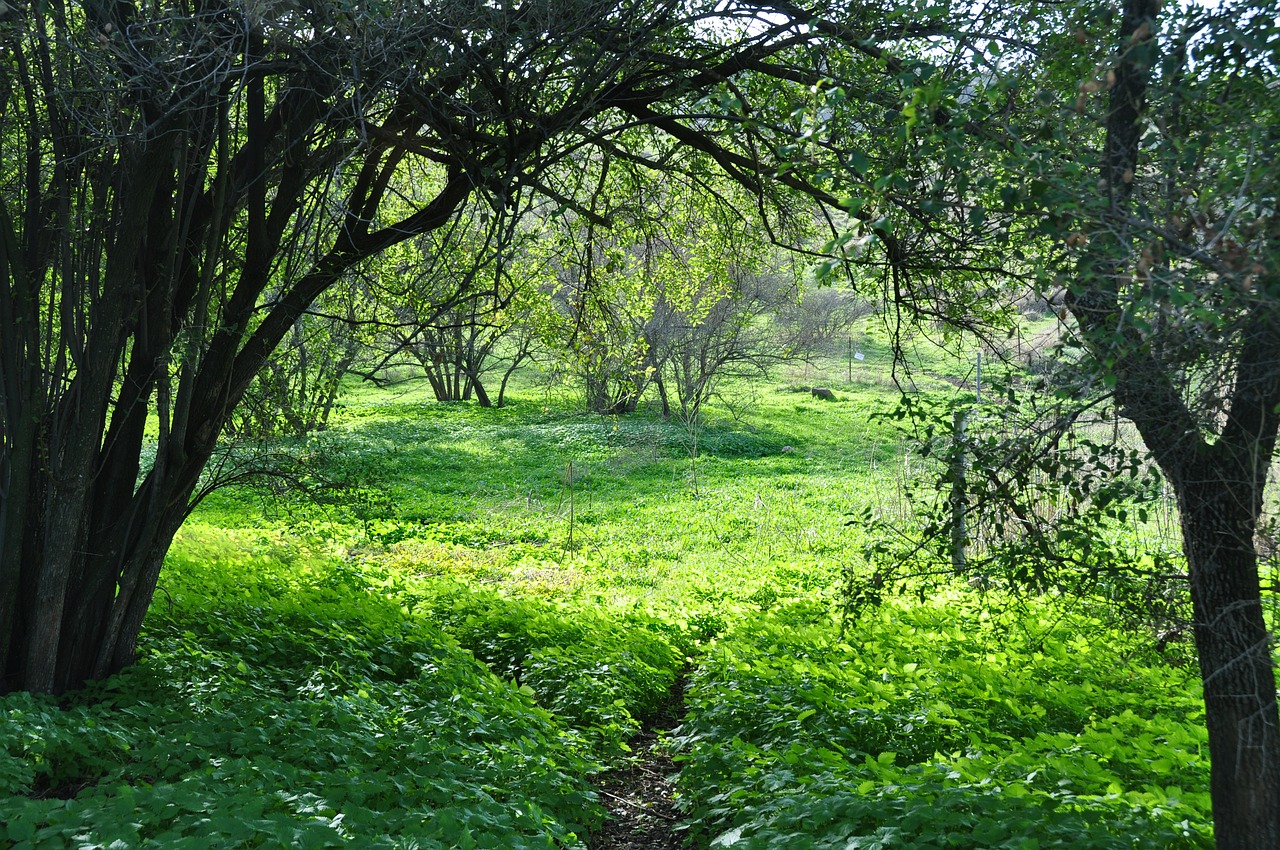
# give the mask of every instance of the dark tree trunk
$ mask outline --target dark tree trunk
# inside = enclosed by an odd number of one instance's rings
[[[228,416],[278,345],[315,298],[359,260],[412,235],[442,226],[475,187],[454,173],[435,198],[395,228],[370,233],[366,220],[349,221],[326,254],[263,306],[274,262],[304,200],[306,156],[292,156],[317,127],[322,93],[313,88],[283,87],[276,105],[239,136],[226,131],[228,108],[216,86],[206,106],[156,120],[149,130],[77,158],[59,147],[48,186],[40,182],[40,155],[26,164],[34,176],[22,203],[37,212],[16,223],[8,213],[8,197],[0,198],[0,495],[0,689],[62,693],[131,664],[165,555],[193,500]],[[352,210],[375,202],[385,186],[356,178],[348,192]],[[376,146],[365,152],[367,171],[390,170],[394,155]],[[23,128],[39,151],[41,106],[33,108]],[[229,223],[247,208],[248,234],[243,241],[229,235]],[[155,462],[148,471],[142,462],[149,439],[155,441]],[[26,96],[36,103],[38,83],[24,79]],[[270,194],[259,186],[265,173],[275,181]],[[159,437],[146,433],[151,417],[159,423]],[[225,287],[224,300],[214,301],[215,286]],[[75,144],[75,135],[63,135],[58,144]],[[278,166],[263,171],[264,154]],[[53,110],[58,98],[41,99]]]
[[[477,404],[482,407],[488,408],[493,406],[491,400],[479,379],[476,375],[469,374],[468,379],[470,387],[475,393]]]
[[[608,405],[603,412],[608,415],[621,415],[634,412],[638,405],[641,393],[633,390],[628,390],[622,397]]]
[[[441,364],[428,361],[425,365],[425,373],[431,386],[436,400],[442,402],[452,400],[449,391],[448,376],[442,369]]]
[[[658,390],[661,403],[662,415],[663,419],[670,419],[671,415],[671,410],[670,401],[664,381],[660,373],[655,378],[655,382]]]
[[[511,361],[503,372],[495,404],[499,409],[505,405],[505,392],[510,379],[521,364],[529,355],[527,345],[522,344],[513,356]]]
[[[1196,641],[1203,683],[1212,767],[1211,790],[1219,850],[1280,847],[1280,741],[1276,721],[1276,690],[1271,641],[1263,616],[1254,538],[1261,494],[1253,492],[1253,483],[1208,462],[1195,464],[1176,482],[1184,542],[1190,570]]]
[[[1273,323],[1255,323],[1239,357],[1229,412],[1217,440],[1210,442],[1200,435],[1195,421],[1181,405],[1168,375],[1153,359],[1133,356],[1118,377],[1117,396],[1123,411],[1133,419],[1176,493],[1180,513],[1184,552],[1188,562],[1196,644],[1204,691],[1211,763],[1211,790],[1218,850],[1247,850],[1280,847],[1280,743],[1271,637],[1264,620],[1255,540],[1268,471],[1275,448],[1280,400],[1280,335]]]

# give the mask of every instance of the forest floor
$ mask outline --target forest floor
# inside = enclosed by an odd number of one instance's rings
[[[684,713],[683,691],[684,681],[682,676],[673,686],[670,700],[660,712],[646,722],[642,730],[629,741],[634,756],[624,763],[601,774],[594,783],[609,814],[606,822],[590,841],[591,850],[680,850],[685,836],[681,815],[676,806],[674,797],[677,768],[666,749],[665,736],[680,723]]]

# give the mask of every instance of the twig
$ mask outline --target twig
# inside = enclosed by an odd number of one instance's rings
[[[678,822],[680,818],[666,814],[660,811],[651,809],[626,798],[601,789],[598,789],[600,793],[617,801],[623,803],[639,810],[646,814],[655,816],[671,822]]]

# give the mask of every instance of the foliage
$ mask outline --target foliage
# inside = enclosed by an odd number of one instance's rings
[[[367,260],[423,234],[448,234],[466,210],[508,221],[537,207],[591,214],[593,165],[611,161],[693,182],[710,177],[743,187],[753,216],[780,238],[779,220],[835,202],[822,181],[780,169],[791,101],[827,75],[817,58],[830,49],[928,35],[883,29],[878,10],[830,2],[824,9],[686,4],[657,0],[574,0],[484,8],[463,1],[286,4],[53,2],[30,13],[5,6],[0,57],[0,148],[0,379],[4,383],[0,427],[0,679],[6,689],[60,692],[130,665],[167,550],[186,517],[235,407],[318,299]],[[740,80],[776,92],[746,112],[725,96]]]
[[[1190,672],[1166,665],[1146,634],[1116,631],[1108,609],[1068,598],[1031,600],[963,588],[916,604],[900,600],[864,610],[842,636],[831,604],[844,567],[859,568],[865,537],[841,518],[851,505],[906,516],[901,486],[924,469],[885,419],[866,421],[868,408],[893,409],[867,373],[844,382],[843,350],[791,378],[832,385],[849,401],[818,404],[784,386],[759,394],[745,419],[709,407],[703,494],[693,499],[680,478],[681,428],[652,414],[614,420],[578,414],[571,394],[543,398],[526,382],[505,409],[435,403],[421,378],[413,395],[354,385],[328,431],[274,444],[304,462],[318,502],[292,489],[234,487],[210,495],[170,553],[138,667],[61,702],[17,693],[4,698],[0,822],[35,847],[121,840],[132,846],[326,846],[359,841],[375,846],[576,847],[599,820],[585,781],[602,759],[628,758],[627,739],[689,677],[684,724],[676,736],[683,768],[680,795],[698,841],[735,846],[872,846],[1051,847],[1072,835],[1083,847],[1206,847],[1202,712]],[[565,459],[574,459],[582,548],[562,548]],[[887,352],[867,328],[863,369],[890,367]],[[920,359],[921,370],[955,371],[956,363],[934,354]]]
[[[546,601],[509,598],[447,585],[422,595],[410,594],[414,609],[438,623],[495,672],[526,687],[538,703],[578,728],[586,731],[602,756],[615,756],[627,750],[627,741],[638,731],[642,722],[667,704],[692,645],[680,630],[667,622],[635,612],[620,617],[589,609],[560,607]]]
[[[855,504],[908,523],[907,482],[926,472],[928,459],[906,452],[888,417],[866,421],[869,407],[892,413],[884,391],[842,381],[844,352],[834,352],[812,379],[838,387],[853,403],[799,403],[786,386],[761,394],[746,421],[710,416],[703,495],[693,499],[674,472],[682,451],[680,427],[653,416],[612,420],[576,414],[569,395],[531,404],[521,392],[505,410],[388,399],[385,393],[350,395],[335,428],[311,441],[327,446],[317,468],[345,469],[384,504],[366,531],[337,494],[326,509],[278,503],[281,540],[308,559],[299,531],[341,543],[348,565],[415,617],[439,624],[484,662],[576,728],[595,755],[623,757],[628,734],[666,700],[678,670],[692,659],[685,722],[676,736],[683,770],[681,796],[699,840],[746,846],[874,846],[877,839],[924,847],[964,846],[1207,847],[1210,835],[1201,708],[1191,670],[1169,665],[1150,632],[1127,630],[1112,603],[1052,595],[1036,600],[963,587],[919,604],[895,601],[862,610],[842,636],[831,606],[843,568],[869,571],[858,557],[867,539],[841,518]],[[258,505],[231,491],[212,497],[205,518],[259,525]],[[565,459],[574,459],[582,549],[563,549]],[[937,355],[919,360],[917,373],[963,368]],[[890,365],[873,334],[864,333],[863,347],[880,368]],[[192,535],[177,550],[208,561]]]
[[[174,599],[141,644],[152,664],[54,704],[15,695],[12,764],[17,841],[77,839],[206,841],[228,809],[176,827],[167,789],[210,779],[242,817],[237,828],[300,844],[338,842],[348,814],[281,791],[342,764],[343,778],[378,776],[373,754],[447,765],[474,796],[426,776],[420,807],[495,798],[489,787],[533,782],[527,807],[480,806],[477,823],[502,824],[507,844],[574,842],[584,801],[582,740],[413,617],[429,611],[611,754],[670,685],[691,644],[713,647],[699,675],[741,697],[730,712],[698,684],[686,735],[690,808],[715,844],[808,842],[819,812],[833,846],[954,842],[1200,845],[1207,834],[1202,784],[1186,792],[1148,781],[1163,762],[1203,775],[1180,702],[1147,741],[1135,720],[1151,691],[1186,692],[1185,681],[1141,681],[1131,706],[1085,684],[1114,674],[1065,657],[1120,640],[1087,619],[1088,642],[1046,626],[1030,644],[979,622],[983,669],[943,652],[924,674],[899,633],[889,654],[844,649],[821,598],[836,574],[856,575],[861,528],[827,527],[833,512],[909,491],[920,462],[949,464],[952,519],[966,514],[965,456],[979,457],[956,421],[950,438],[850,482],[849,468],[882,458],[877,438],[835,459],[781,415],[811,417],[810,403],[776,403],[757,431],[715,422],[697,486],[684,491],[661,425],[547,421],[532,439],[510,421],[484,420],[486,441],[378,421],[296,445],[317,466],[307,502],[283,492],[274,520],[337,543],[341,567],[298,562],[302,580],[262,563],[264,580],[195,582],[224,623],[193,616],[192,589],[161,579],[161,564],[198,495],[221,434],[255,381],[269,400],[249,430],[301,429],[278,401],[328,411],[336,382],[290,386],[305,366],[269,358],[357,263],[421,235],[440,234],[431,250],[454,262],[477,242],[448,236],[464,211],[507,223],[538,207],[541,224],[579,226],[555,245],[580,360],[590,364],[592,408],[629,413],[665,361],[655,341],[655,303],[700,332],[732,310],[737,261],[765,240],[721,241],[708,253],[665,244],[723,212],[749,209],[771,241],[808,249],[815,219],[827,234],[823,277],[865,261],[882,273],[849,278],[901,308],[889,336],[899,356],[906,329],[1016,333],[1023,289],[1058,307],[1075,380],[1050,385],[1068,423],[1106,394],[1141,433],[1179,502],[1213,759],[1212,801],[1223,848],[1280,842],[1280,749],[1275,730],[1274,661],[1261,602],[1256,542],[1280,420],[1276,288],[1275,48],[1280,38],[1275,3],[996,3],[954,14],[947,4],[685,5],[648,0],[484,7],[388,2],[366,5],[49,3],[30,14],[0,7],[0,146],[0,688],[61,693],[130,666],[157,586]],[[1077,441],[1076,452],[983,467],[1020,522],[1053,511],[1052,555],[1106,571],[1126,559],[1127,512],[1145,459],[1101,442]],[[519,586],[526,568],[571,585],[567,606],[505,598],[438,582],[432,573]],[[162,752],[131,742],[194,695],[240,720],[166,736]],[[611,180],[651,172],[731,201],[688,211],[667,185],[635,195]],[[1040,594],[1074,589],[1003,547],[991,563]],[[674,374],[687,412],[707,401],[704,348]],[[490,833],[419,814],[426,841],[485,842]],[[498,715],[500,744],[425,734],[434,722],[472,729]],[[1026,670],[1040,671],[1064,697],[1024,701]],[[342,792],[318,783],[366,825],[361,782]],[[373,784],[379,799],[420,801],[395,775]],[[728,316],[726,338],[765,323]],[[266,729],[288,760],[254,749]],[[483,695],[491,713],[461,705],[460,691]],[[480,366],[453,362],[477,391]],[[893,608],[852,611],[864,626]],[[483,479],[458,454],[487,458]]]
[[[265,486],[214,493],[201,506],[197,519],[230,527],[272,527],[308,538],[330,538],[378,569],[435,575],[571,600],[628,607],[638,603],[684,626],[701,613],[718,614],[760,592],[785,593],[834,585],[840,553],[861,548],[862,532],[843,523],[848,506],[866,504],[896,491],[894,459],[902,440],[883,423],[864,423],[858,404],[880,404],[871,392],[852,391],[848,404],[800,403],[787,391],[761,392],[748,421],[736,420],[714,405],[706,411],[701,437],[703,496],[694,498],[685,485],[685,431],[650,410],[615,419],[575,413],[576,401],[568,394],[541,401],[525,387],[505,409],[423,402],[421,381],[414,394],[392,402],[386,393],[364,388],[347,396],[338,423],[292,447],[302,467],[298,484],[276,489]],[[569,512],[573,501],[576,548],[568,548]],[[688,583],[705,596],[694,600],[678,589]]]
[[[699,832],[712,838],[711,847],[1208,848],[1212,845],[1201,711],[1194,680],[1183,671],[1142,663],[1129,638],[1052,601],[1002,609],[994,600],[950,594],[917,604],[895,603],[865,613],[844,639],[823,608],[801,603],[731,629],[703,659],[688,696],[689,715],[678,733],[681,791]]]
[[[578,840],[600,815],[583,775],[592,769],[578,739],[515,687],[494,677],[436,628],[406,616],[361,574],[277,540],[208,535],[197,550],[169,565],[165,593],[168,602],[153,613],[138,666],[78,693],[62,706],[48,697],[16,693],[3,698],[0,806],[0,834],[16,848],[84,846],[177,847],[336,847],[345,846],[447,848],[556,848],[581,846]],[[245,563],[242,547],[249,545],[264,553]]]
[[[1102,395],[1136,430],[1179,504],[1182,545],[1213,753],[1213,795],[1219,845],[1223,850],[1280,844],[1280,736],[1256,734],[1257,726],[1276,729],[1275,660],[1262,603],[1257,542],[1280,425],[1280,236],[1276,207],[1280,174],[1271,151],[1280,132],[1275,104],[1280,8],[1274,1],[1172,4],[1151,0],[1113,3],[989,4],[973,12],[926,51],[900,51],[885,62],[901,71],[902,98],[880,125],[830,109],[820,137],[832,144],[851,136],[868,146],[836,180],[848,188],[850,209],[875,209],[874,233],[892,232],[911,260],[895,265],[890,240],[879,238],[889,270],[884,291],[899,309],[899,325],[941,324],[992,338],[1015,330],[1018,288],[1059,309],[1061,380],[1043,385],[1044,432],[1070,433],[1067,423],[1097,407]],[[1055,531],[1066,562],[1121,561],[1107,539],[1090,554],[1094,517],[1110,525],[1122,507],[1107,503],[1108,473],[1120,484],[1147,461],[1094,445],[1111,456],[1085,459],[1070,451],[1028,456],[1044,443],[1014,441],[1007,448],[1014,470],[988,466],[989,495],[1035,464],[1065,489],[1091,489],[1088,515],[1065,515]],[[1031,524],[1016,482],[1001,494],[1009,525]],[[834,263],[866,234],[860,223],[829,245]],[[981,20],[991,34],[976,56],[970,27]]]
[[[1181,592],[1163,606],[1153,596],[1183,575],[1170,535],[1144,535],[1162,509],[1163,481],[1137,438],[1099,398],[1092,409],[1080,410],[1073,399],[1046,398],[1018,369],[988,374],[981,402],[970,393],[921,393],[902,397],[897,407],[880,415],[898,424],[919,448],[920,476],[902,492],[919,523],[908,526],[867,509],[852,519],[870,538],[867,555],[875,570],[869,574],[851,575],[844,602],[852,609],[875,602],[898,582],[931,578],[944,585],[958,575],[986,587],[992,583],[1032,593],[1053,590],[1084,598],[1105,597],[1137,629],[1158,632],[1189,627],[1189,602]]]

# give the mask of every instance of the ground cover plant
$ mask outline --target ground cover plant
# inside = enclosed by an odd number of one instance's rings
[[[541,388],[526,375],[503,410],[434,401],[423,382],[389,391],[352,388],[329,431],[275,444],[302,459],[299,477],[213,493],[178,538],[146,628],[141,665],[70,698],[4,697],[2,834],[15,847],[202,846],[589,847],[604,814],[588,778],[630,757],[628,739],[687,685],[683,723],[670,739],[681,769],[678,798],[691,847],[1210,847],[1202,713],[1193,674],[1154,652],[1154,634],[1125,630],[1107,605],[1068,597],[1021,598],[1002,586],[954,586],[871,605],[844,619],[841,594],[850,571],[869,577],[867,529],[850,519],[870,509],[885,522],[912,523],[904,494],[928,465],[887,419],[867,416],[894,407],[884,351],[865,339],[860,370],[842,357],[778,372],[767,386],[737,386],[726,404],[708,408],[693,452],[688,427],[646,407],[624,418],[581,414],[573,394]],[[966,367],[941,358],[918,364],[917,377]],[[822,402],[802,387],[830,386],[837,398]]]
[[[584,777],[593,767],[583,742],[515,686],[494,676],[443,633],[420,618],[411,618],[339,562],[300,556],[295,546],[267,538],[202,534],[170,563],[165,603],[152,612],[141,663],[60,703],[53,698],[18,693],[4,697],[0,833],[12,848],[141,847],[573,847],[601,815]]]
[[[1049,848],[1212,847],[1202,710],[1194,674],[1144,660],[1132,639],[1083,614],[1065,617],[1061,605],[980,598],[973,590],[909,602],[898,600],[862,614],[843,636],[828,610],[805,602],[736,625],[703,657],[688,697],[689,714],[677,737],[682,788],[695,824],[714,847],[771,848]]]

